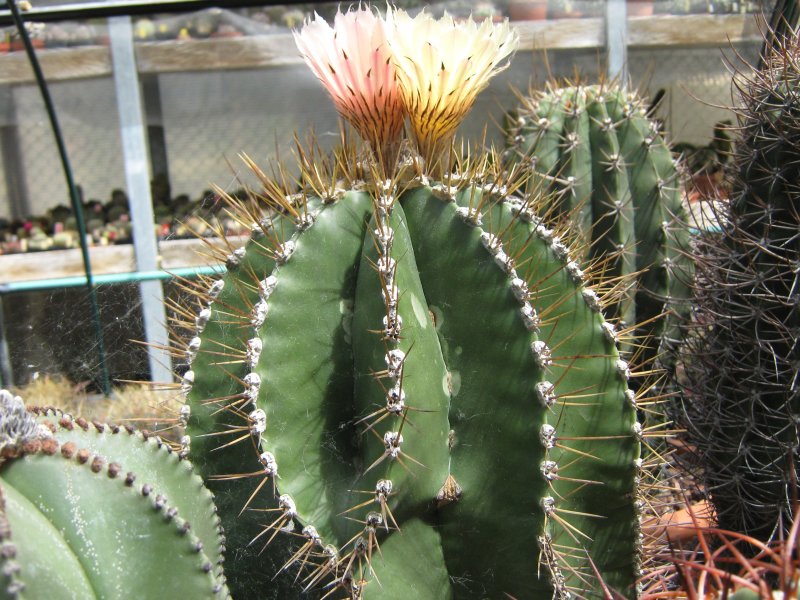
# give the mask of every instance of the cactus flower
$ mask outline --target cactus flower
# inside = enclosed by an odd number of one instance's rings
[[[299,32],[294,32],[295,42],[306,62],[331,96],[338,111],[359,133],[369,143],[381,162],[391,164],[402,133],[404,118],[403,107],[396,81],[395,70],[387,42],[385,22],[368,8],[359,8],[345,13],[337,12],[332,28],[319,14],[306,21]]]
[[[507,66],[503,61],[513,53],[518,43],[518,37],[507,21],[497,26],[488,19],[479,25],[470,18],[465,21],[456,21],[446,13],[440,20],[423,11],[413,18],[401,10],[389,10],[386,16],[390,46],[397,71],[399,88],[410,119],[411,129],[421,155],[429,160],[449,144],[458,126],[471,108],[478,93],[484,89],[492,76]]]

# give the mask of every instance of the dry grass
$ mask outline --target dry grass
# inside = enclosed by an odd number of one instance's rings
[[[56,376],[42,376],[24,386],[12,389],[14,394],[21,396],[27,406],[52,406],[78,417],[83,417],[87,420],[119,424],[126,424],[157,433],[166,438],[177,440],[181,435],[174,426],[180,402],[176,397],[176,390],[159,390],[145,384],[125,384],[114,388],[110,397],[105,397],[101,395],[87,394],[81,386],[76,386],[64,378]]]

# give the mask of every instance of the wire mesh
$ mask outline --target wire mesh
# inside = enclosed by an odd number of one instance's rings
[[[312,72],[299,63],[263,68],[207,69],[141,74],[151,162],[152,192],[160,234],[167,242],[177,236],[174,218],[204,212],[207,191],[213,183],[232,191],[250,180],[237,155],[244,152],[265,167],[274,159],[290,160],[294,133],[313,129],[325,147],[338,140],[338,117]],[[626,61],[631,84],[649,99],[664,91],[657,113],[672,141],[703,145],[710,141],[714,124],[730,116],[731,85],[725,57],[735,61],[737,52],[754,62],[760,44],[753,42],[730,47],[685,47],[629,48]],[[63,210],[52,210],[69,202],[47,118],[35,85],[21,83],[0,86],[0,221],[17,218],[19,229],[40,227],[52,235],[56,223],[70,218]],[[114,79],[103,76],[51,82],[51,89],[91,226],[105,226],[123,210],[127,201]],[[12,349],[15,376],[20,382],[45,371],[66,372],[70,378],[91,380],[96,367],[83,290],[44,292],[6,297],[4,307],[8,342]],[[518,52],[510,67],[495,78],[479,99],[459,134],[472,141],[481,140],[486,131],[488,143],[503,144],[498,126],[505,111],[516,104],[515,92],[540,87],[548,77],[597,79],[605,73],[605,51],[601,48],[566,48]],[[218,33],[226,27],[253,27],[249,34],[264,35],[297,23],[313,6],[309,5],[286,10],[274,7],[245,11],[204,12],[201,16],[138,19],[133,25],[138,40],[157,45],[162,37],[184,35],[209,38],[209,14]],[[102,322],[107,339],[113,378],[147,377],[145,351],[131,353],[129,339],[142,339],[140,300],[135,284],[100,290]],[[754,8],[756,3],[656,1],[655,12],[740,10]],[[602,18],[604,3],[586,0],[571,3],[585,17]],[[76,45],[75,28],[64,26],[64,45]],[[508,1],[495,4],[499,15],[509,11]],[[102,43],[103,26],[95,23],[96,41]],[[97,235],[95,240],[110,243],[119,238]],[[454,3],[430,8],[460,10]],[[317,9],[330,12],[335,3]],[[570,3],[552,2],[552,8]]]

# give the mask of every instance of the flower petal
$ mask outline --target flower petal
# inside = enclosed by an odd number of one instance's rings
[[[496,25],[488,19],[479,25],[471,19],[456,22],[447,12],[439,20],[424,11],[412,18],[405,11],[389,9],[387,15],[389,42],[397,70],[399,87],[411,122],[411,128],[423,156],[432,151],[438,140],[449,140],[472,106],[478,93],[484,89],[492,76],[507,66],[503,61],[514,52],[518,43],[517,32],[506,22]]]
[[[395,70],[387,41],[384,21],[368,8],[360,8],[344,13],[338,11],[332,28],[318,15],[306,21],[300,32],[294,31],[295,41],[306,62],[330,94],[339,113],[378,151],[385,150],[397,142],[402,132],[404,116],[402,103],[396,81]]]

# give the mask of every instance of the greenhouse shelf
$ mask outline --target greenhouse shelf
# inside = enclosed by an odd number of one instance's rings
[[[247,37],[143,42],[135,43],[137,68],[140,74],[270,67],[299,64],[301,59],[295,48],[291,33]],[[724,46],[741,42],[761,40],[758,25],[753,15],[703,15],[632,17],[627,22],[627,47],[686,46]],[[520,50],[573,48],[603,48],[606,43],[605,22],[604,18],[587,18],[521,22],[513,23],[520,33]],[[38,54],[48,81],[61,81],[80,78],[110,76],[112,72],[110,49],[104,46],[88,46],[74,48],[46,49]],[[33,81],[33,75],[25,56],[20,53],[13,53],[0,58],[0,84],[21,84]]]

